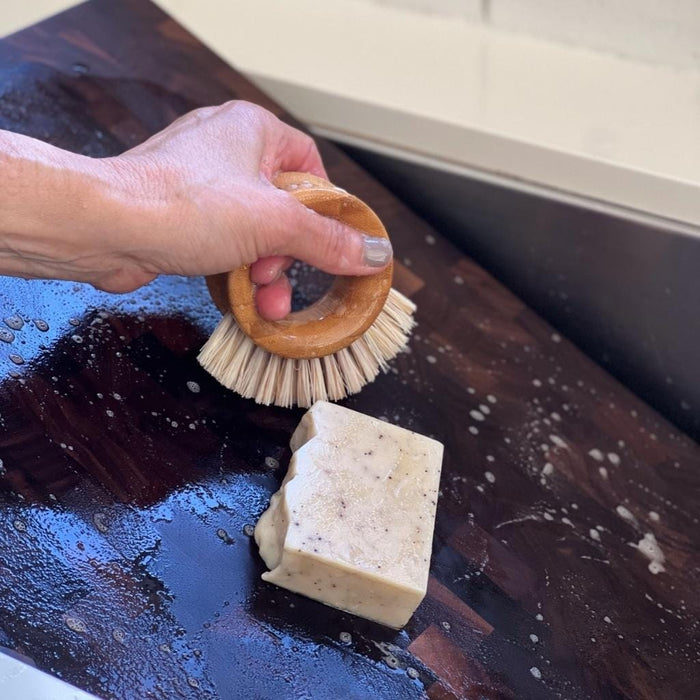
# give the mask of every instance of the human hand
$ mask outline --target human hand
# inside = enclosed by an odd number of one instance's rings
[[[290,312],[291,287],[285,273],[295,257],[331,274],[362,275],[376,273],[391,260],[391,245],[384,239],[371,238],[333,219],[325,218],[302,206],[288,193],[275,188],[270,182],[278,172],[301,171],[328,178],[313,139],[284,123],[263,108],[244,102],[232,102],[216,107],[208,107],[187,114],[150,139],[107,163],[146,208],[147,231],[140,226],[127,235],[128,245],[141,265],[133,280],[123,279],[119,284],[138,286],[140,275],[175,274],[188,275],[224,272],[251,263],[251,280],[257,285],[256,300],[260,314],[271,320],[281,319]]]

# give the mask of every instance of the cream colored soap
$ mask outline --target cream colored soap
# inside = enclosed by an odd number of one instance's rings
[[[304,416],[291,439],[293,454],[287,475],[255,528],[255,538],[269,571],[263,574],[263,579],[345,611],[397,628],[405,625],[426,594],[443,449],[438,441],[331,403],[318,401]]]

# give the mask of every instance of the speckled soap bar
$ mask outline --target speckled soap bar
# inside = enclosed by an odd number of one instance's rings
[[[435,440],[331,403],[318,402],[305,414],[291,439],[293,454],[287,476],[255,528],[255,538],[269,571],[263,574],[263,579],[339,609],[397,628],[406,624],[426,593],[443,449],[443,445]]]

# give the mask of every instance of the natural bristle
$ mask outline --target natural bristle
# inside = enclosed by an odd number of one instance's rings
[[[318,400],[338,400],[357,392],[376,377],[380,370],[387,372],[389,363],[407,344],[409,335],[415,324],[413,316],[416,308],[412,301],[392,288],[382,311],[367,332],[349,346],[332,355],[321,358],[296,360],[278,357],[257,346],[238,326],[232,314],[226,314],[200,352],[198,360],[204,369],[226,387],[261,404],[269,405],[309,407]]]

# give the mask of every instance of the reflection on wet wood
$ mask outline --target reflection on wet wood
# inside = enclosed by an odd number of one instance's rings
[[[289,457],[288,440],[302,412],[259,407],[226,392],[198,367],[195,354],[217,320],[201,280],[163,279],[126,297],[114,297],[71,283],[0,280],[0,421],[0,644],[27,655],[39,666],[105,698],[217,697],[402,698],[686,698],[694,695],[698,677],[698,508],[700,453],[698,446],[664,422],[328,143],[321,148],[333,180],[372,204],[391,232],[398,259],[396,284],[417,301],[419,325],[408,354],[346,405],[438,438],[447,445],[428,596],[404,631],[396,633],[262,583],[262,564],[248,533],[284,474]],[[78,7],[0,43],[0,125],[97,157],[114,154],[140,141],[188,109],[237,97],[259,102],[286,118],[281,110],[154,6],[134,0],[101,0]]]

